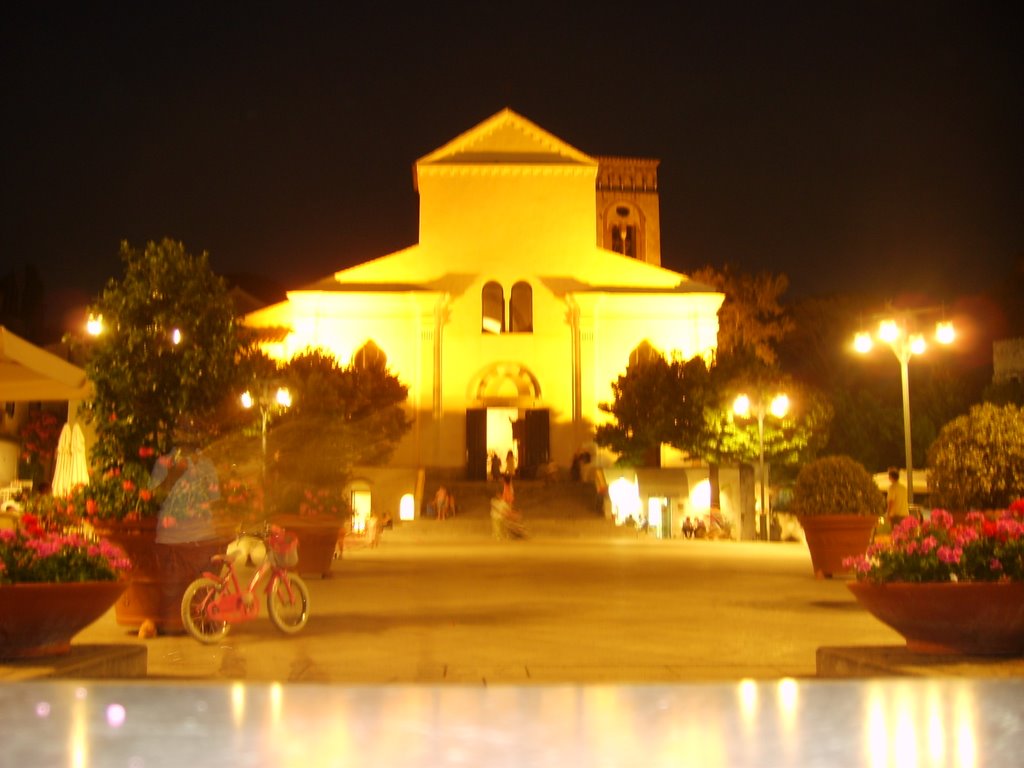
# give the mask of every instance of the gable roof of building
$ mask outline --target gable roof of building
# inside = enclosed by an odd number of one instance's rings
[[[414,186],[418,191],[418,177],[421,169],[431,166],[488,165],[509,165],[580,166],[597,167],[598,161],[573,147],[512,110],[506,108],[461,134],[439,148],[417,160],[414,167]]]
[[[598,167],[598,160],[581,152],[507,107],[416,161],[416,171],[433,167],[449,169],[460,166],[491,167],[537,165],[573,169]],[[439,259],[419,243],[350,267],[288,292],[290,296],[299,293],[402,293],[424,291],[443,291],[459,294],[473,281],[472,268],[466,271],[467,264],[453,264],[450,258]],[[555,293],[656,293],[667,294],[718,293],[714,288],[691,280],[685,275],[595,246],[574,262],[575,274],[563,274],[558,266],[549,264],[543,269],[521,276],[537,279]],[[639,159],[640,163],[654,163],[658,161]]]

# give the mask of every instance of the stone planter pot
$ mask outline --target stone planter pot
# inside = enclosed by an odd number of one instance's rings
[[[152,622],[159,633],[181,633],[185,631],[181,619],[181,599],[188,585],[210,567],[210,560],[213,555],[224,552],[231,537],[222,534],[205,541],[165,544],[156,542],[156,518],[136,521],[106,521],[96,526],[97,534],[122,548],[132,565],[127,588],[115,605],[117,623],[124,626],[139,627],[145,622]]]
[[[872,534],[878,519],[871,515],[839,515],[799,515],[798,519],[804,531],[812,562],[812,567],[816,578],[831,578],[837,575],[849,575],[851,571],[842,565],[843,559],[864,553],[871,542]]]
[[[126,581],[92,581],[68,583],[32,583],[0,586],[0,658],[7,659],[36,658],[69,653],[73,636],[102,616],[126,589]]]
[[[298,539],[298,563],[294,570],[302,576],[319,576],[325,578],[329,577],[336,550],[340,551],[343,524],[341,520],[319,520],[298,515],[284,514],[272,517],[271,522],[296,535]]]
[[[847,585],[860,604],[882,622],[893,628],[905,638],[908,650],[919,653],[1012,656],[1024,654],[1024,583],[1015,582],[1005,583],[890,583],[852,582]]]

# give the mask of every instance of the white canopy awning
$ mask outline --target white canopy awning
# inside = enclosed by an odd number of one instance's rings
[[[86,399],[90,393],[90,386],[84,370],[21,338],[4,327],[0,325],[0,402],[51,401],[73,401]]]

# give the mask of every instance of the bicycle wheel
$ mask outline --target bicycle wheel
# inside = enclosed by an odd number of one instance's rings
[[[304,627],[309,617],[309,594],[307,586],[297,574],[285,573],[275,578],[267,597],[268,615],[273,624],[281,631],[288,634],[296,633]]]
[[[202,577],[192,582],[185,591],[181,605],[181,618],[186,631],[194,638],[203,643],[212,644],[224,637],[230,629],[228,622],[212,620],[206,614],[207,604],[217,599],[219,591],[219,583],[213,579]]]

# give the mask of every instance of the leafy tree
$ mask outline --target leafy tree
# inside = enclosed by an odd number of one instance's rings
[[[610,448],[619,455],[619,463],[634,466],[660,466],[660,447],[664,443],[687,449],[705,442],[703,432],[706,428],[704,413],[709,395],[710,376],[704,361],[698,357],[685,362],[675,358],[671,361],[647,347],[647,353],[634,356],[626,370],[612,385],[614,402],[599,404],[601,410],[614,416],[615,422],[598,426],[595,439],[598,445]]]
[[[728,357],[738,354],[750,354],[766,365],[773,365],[777,359],[776,347],[794,328],[793,322],[788,316],[780,300],[788,285],[788,277],[764,272],[754,275],[738,274],[729,264],[720,269],[707,266],[694,271],[690,277],[696,281],[707,284],[724,293],[725,297],[719,313],[718,356]]]
[[[928,460],[933,505],[955,511],[1005,509],[1012,502],[1024,496],[1024,409],[1014,405],[1001,406],[987,403],[972,407],[968,414],[958,417],[945,425],[929,451]]]
[[[382,464],[387,461],[410,426],[403,407],[408,395],[408,387],[388,371],[384,362],[371,360],[342,367],[332,355],[310,348],[279,367],[279,376],[292,393],[293,406],[278,418],[270,435],[269,450],[273,460],[273,470],[285,493],[294,495],[296,488],[341,486],[353,466]]]
[[[1024,407],[1024,382],[1019,379],[1014,379],[990,383],[983,392],[983,401],[999,405],[1013,404]]]
[[[747,368],[742,372],[716,368],[712,369],[715,397],[709,401],[705,414],[707,427],[703,434],[706,441],[692,452],[714,465],[727,462],[753,463],[759,460],[760,444],[757,419],[753,416],[743,419],[733,412],[734,399],[741,393],[767,406],[776,394],[785,393],[791,402],[789,411],[781,419],[767,414],[763,420],[764,458],[775,467],[788,468],[788,474],[795,474],[795,466],[814,457],[826,444],[833,415],[832,405],[821,393],[774,368],[764,367]]]
[[[154,449],[157,454],[168,451],[174,443],[174,429],[185,414],[200,425],[212,423],[211,414],[233,393],[241,344],[232,306],[223,281],[211,271],[207,254],[190,255],[181,243],[166,239],[158,243],[150,242],[141,251],[125,242],[120,246],[125,275],[109,282],[89,312],[102,316],[104,329],[93,346],[86,369],[95,391],[85,408],[99,438],[92,457],[102,467],[119,464]]]

